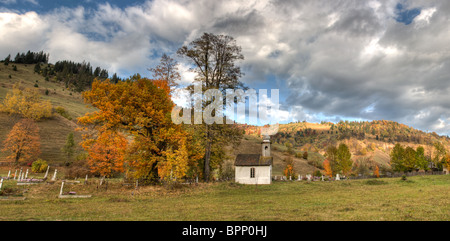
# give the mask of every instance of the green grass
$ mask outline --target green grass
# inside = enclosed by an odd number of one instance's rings
[[[450,220],[450,175],[445,176],[423,176],[411,177],[406,181],[402,181],[398,178],[382,179],[382,185],[375,185],[367,180],[358,180],[334,182],[276,182],[271,185],[250,186],[231,183],[201,184],[197,186],[185,186],[171,191],[161,187],[142,187],[137,191],[132,188],[121,187],[118,180],[111,181],[109,190],[96,190],[96,183],[89,185],[75,185],[65,188],[77,191],[77,194],[93,194],[91,199],[57,199],[60,184],[19,187],[28,190],[23,195],[28,198],[24,201],[0,201],[0,220]],[[13,185],[12,181],[6,181],[7,185]]]

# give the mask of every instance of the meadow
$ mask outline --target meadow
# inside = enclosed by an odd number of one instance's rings
[[[15,189],[16,195],[25,197],[25,200],[0,200],[0,220],[125,220],[178,221],[300,221],[343,220],[406,220],[410,221],[423,220],[450,220],[450,174],[442,176],[420,176],[410,177],[405,181],[400,178],[391,178],[324,182],[320,181],[312,182],[301,181],[275,182],[271,185],[241,185],[233,182],[203,183],[188,185],[180,185],[170,188],[162,186],[143,186],[136,188],[132,186],[124,186],[121,179],[109,179],[107,185],[98,186],[99,179],[89,179],[89,185],[80,184],[66,185],[63,192],[74,191],[79,195],[90,194],[92,198],[80,199],[58,199],[61,181],[51,184],[41,184],[29,186],[17,186],[14,180],[4,180],[4,188]]]

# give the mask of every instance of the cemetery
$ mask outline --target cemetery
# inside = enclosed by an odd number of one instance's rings
[[[141,185],[137,182],[127,182],[122,178],[110,178],[88,177],[66,180],[63,169],[51,167],[47,173],[36,174],[26,170],[0,169],[0,220],[445,220],[449,218],[450,206],[448,198],[450,191],[449,185],[450,175],[434,175],[408,176],[406,180],[397,177],[393,178],[352,180],[341,176],[330,178],[324,176],[314,177],[310,174],[289,179],[283,176],[273,176],[271,185],[251,185],[239,184],[233,181],[206,183],[194,181],[193,185],[176,185],[172,187],[156,185]],[[23,186],[22,183],[35,183]]]

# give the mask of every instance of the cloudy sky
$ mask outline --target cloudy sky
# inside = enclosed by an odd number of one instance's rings
[[[205,32],[232,35],[242,48],[245,59],[240,64],[245,75],[241,80],[253,89],[280,89],[280,108],[279,117],[282,122],[305,120],[311,122],[349,120],[391,120],[403,123],[425,131],[432,131],[450,136],[450,1],[419,0],[415,1],[401,0],[346,1],[324,0],[221,1],[200,0],[196,1],[175,0],[131,1],[59,0],[0,0],[0,58],[29,50],[50,53],[50,62],[67,59],[77,61],[86,61],[124,77],[139,73],[144,76],[152,76],[146,69],[156,65],[162,53],[174,54],[179,47],[190,42]],[[179,58],[184,83],[191,81],[193,76],[188,70],[189,66]]]

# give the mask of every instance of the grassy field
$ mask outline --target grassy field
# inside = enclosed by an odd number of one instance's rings
[[[90,180],[91,184],[87,185],[79,184],[66,186],[64,191],[76,191],[78,195],[93,194],[91,199],[58,199],[60,183],[29,186],[16,186],[15,181],[5,181],[4,187],[16,189],[17,194],[27,198],[23,201],[12,201],[0,200],[0,220],[243,220],[247,221],[256,220],[408,220],[450,220],[450,175],[446,176],[421,176],[411,177],[405,182],[399,178],[343,181],[331,182],[276,182],[271,185],[259,186],[241,185],[233,183],[220,183],[192,185],[185,185],[170,190],[159,186],[151,186],[141,187],[137,190],[131,187],[123,187],[118,179],[108,181],[108,191],[104,186],[97,188],[98,180]]]

